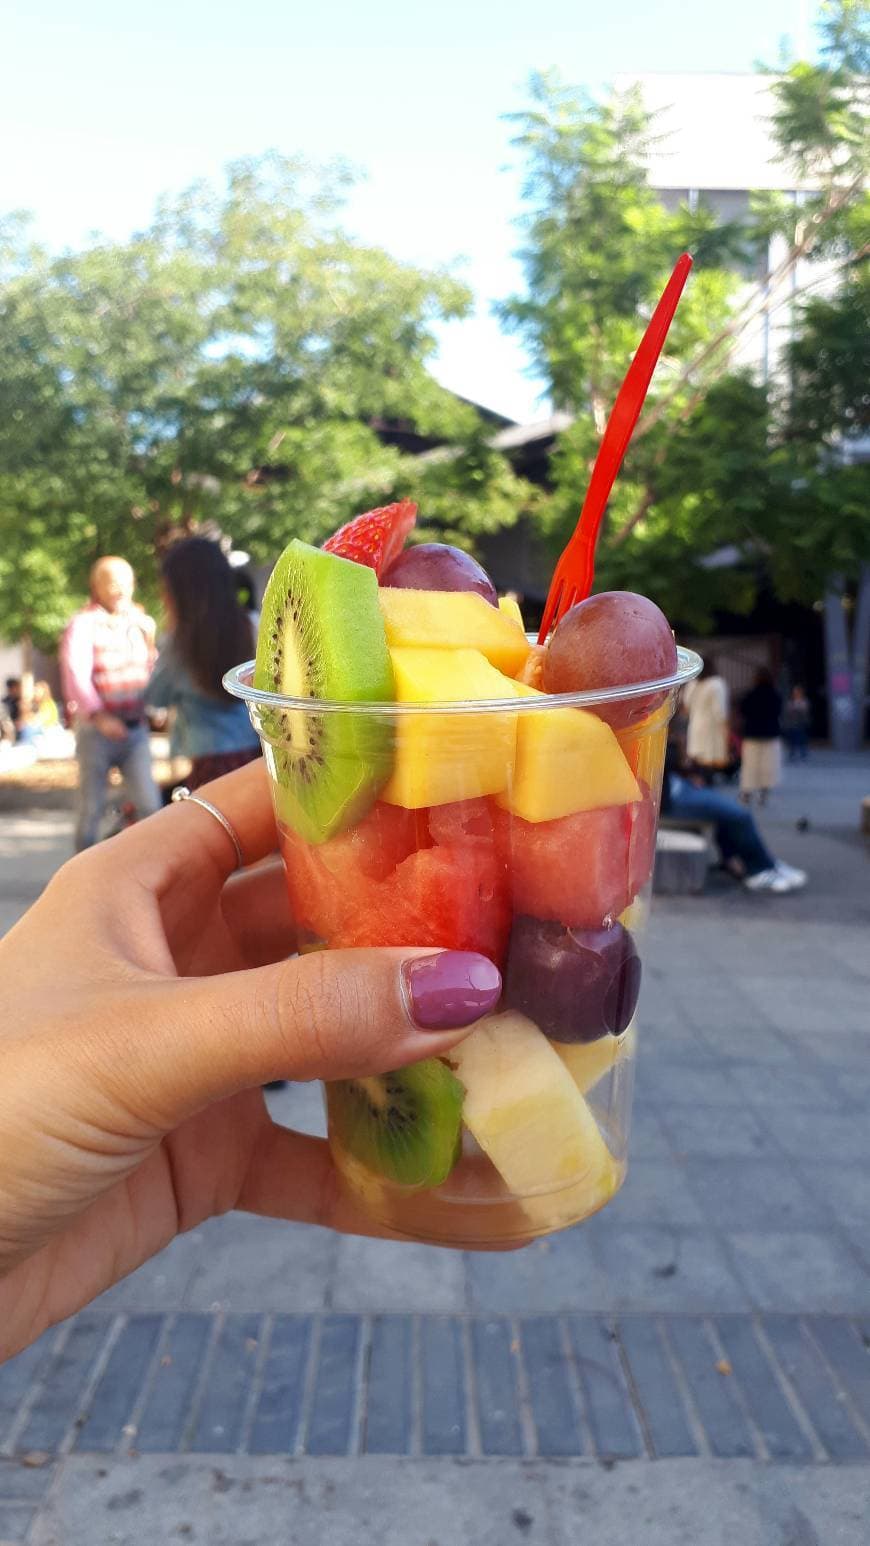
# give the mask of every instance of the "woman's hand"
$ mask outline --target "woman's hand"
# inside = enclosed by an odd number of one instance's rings
[[[295,942],[280,865],[270,859],[276,835],[264,767],[259,761],[208,786],[207,795],[236,828],[249,869],[231,876],[236,857],[227,834],[210,814],[191,802],[177,804],[66,864],[0,946],[0,1358],[10,1355],[163,1248],[177,1233],[233,1208],[363,1233],[377,1232],[340,1192],[326,1143],[279,1127],[268,1116],[260,1086],[271,1078],[337,1078],[379,1072],[448,1050],[467,1026],[494,1006],[501,989],[497,969],[482,956],[403,950],[322,952],[287,960]]]

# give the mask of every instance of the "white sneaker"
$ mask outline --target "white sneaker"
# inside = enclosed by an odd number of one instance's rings
[[[807,882],[808,877],[807,873],[780,860],[775,860],[775,867],[778,872],[793,882],[795,887],[803,887]]]
[[[782,873],[778,868],[774,867],[746,877],[743,882],[744,887],[754,892],[768,891],[777,894],[785,894],[798,889],[803,885],[805,881],[795,881],[789,876]]]

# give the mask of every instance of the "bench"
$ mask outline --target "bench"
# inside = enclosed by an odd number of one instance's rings
[[[667,895],[699,894],[704,888],[707,872],[713,857],[713,827],[710,823],[684,821],[665,817],[660,820],[656,843],[656,858],[653,883],[654,892]]]

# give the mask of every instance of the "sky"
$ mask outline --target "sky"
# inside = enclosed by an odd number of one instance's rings
[[[451,265],[475,290],[475,316],[440,329],[435,373],[450,388],[521,421],[540,416],[547,408],[517,340],[503,336],[491,314],[491,303],[522,286],[516,259],[519,177],[504,115],[521,108],[530,71],[556,66],[566,80],[599,89],[618,73],[656,71],[743,71],[776,59],[784,38],[805,57],[812,44],[810,0],[731,0],[690,5],[686,0],[551,0],[543,7],[519,0],[319,0],[151,0],[137,7],[98,0],[1,0],[0,22],[0,212],[25,208],[34,214],[36,234],[56,249],[78,245],[96,231],[118,239],[147,224],[158,196],[202,177],[218,178],[228,160],[273,149],[319,161],[338,155],[350,159],[365,176],[350,196],[345,225],[362,239],[424,266]]]

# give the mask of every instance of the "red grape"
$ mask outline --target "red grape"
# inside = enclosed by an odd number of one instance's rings
[[[592,1042],[608,1034],[619,1036],[626,1029],[636,1009],[641,977],[641,963],[630,933],[620,924],[594,929],[567,929],[561,924],[521,915],[513,920],[505,973],[505,1004],[528,1015],[552,1039],[563,1043]]]
[[[479,594],[494,607],[498,605],[497,592],[487,573],[477,561],[461,549],[447,544],[425,543],[406,548],[381,577],[380,583],[383,587],[446,591],[465,591]]]
[[[649,681],[675,673],[677,665],[676,646],[671,628],[661,610],[649,599],[632,593],[615,591],[596,594],[570,608],[554,630],[543,665],[543,686],[548,693],[565,693],[598,690]],[[589,706],[592,711],[616,728],[638,722],[665,700],[664,692]]]

